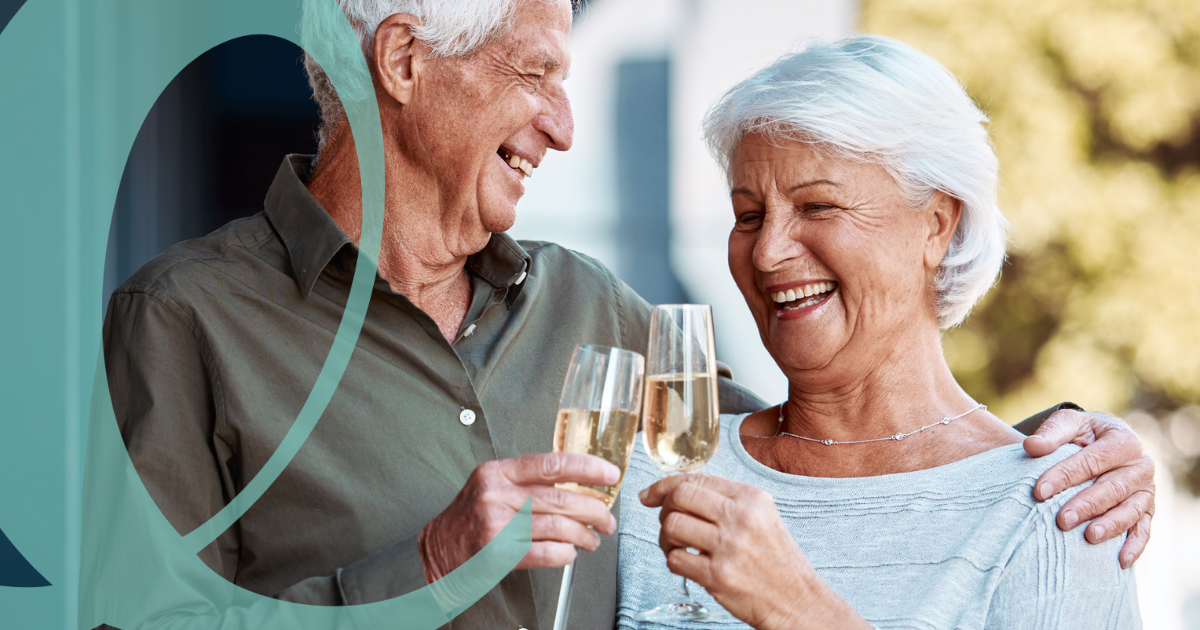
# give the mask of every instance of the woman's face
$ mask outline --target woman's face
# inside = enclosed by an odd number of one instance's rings
[[[912,209],[892,176],[882,166],[833,157],[800,142],[778,142],[776,147],[757,134],[746,135],[733,158],[731,198],[736,220],[729,241],[729,267],[758,325],[764,345],[784,371],[837,368],[855,374],[885,363],[914,334],[939,334],[932,281],[957,223],[960,204],[939,192],[925,209]]]

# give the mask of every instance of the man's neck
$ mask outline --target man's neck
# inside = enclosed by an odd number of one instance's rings
[[[379,274],[395,292],[403,294],[437,323],[444,337],[453,342],[469,308],[471,285],[465,266],[471,252],[453,250],[448,244],[461,242],[456,235],[449,234],[441,218],[440,206],[436,191],[420,185],[422,178],[415,168],[401,157],[396,147],[385,146],[386,193],[383,231],[378,264]],[[323,148],[317,167],[307,186],[314,198],[321,204],[352,242],[359,246],[362,230],[361,182],[356,148],[344,122],[333,132]]]

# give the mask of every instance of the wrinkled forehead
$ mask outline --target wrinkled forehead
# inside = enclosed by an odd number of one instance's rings
[[[565,72],[570,63],[569,40],[574,10],[571,0],[522,0],[516,7],[510,32],[496,43],[504,49],[507,54],[524,65],[548,71],[561,70]]]
[[[744,136],[735,149],[730,164],[730,175],[733,182],[800,174],[815,174],[839,169],[841,160],[816,144],[794,139],[773,137],[758,133],[749,133]]]
[[[736,148],[730,166],[730,183],[731,195],[740,193],[758,197],[776,192],[786,196],[800,189],[809,188],[816,184],[831,186],[847,191],[862,187],[874,190],[882,186],[890,187],[896,185],[893,177],[883,166],[863,156],[850,156],[816,142],[766,137],[761,134],[747,134]]]

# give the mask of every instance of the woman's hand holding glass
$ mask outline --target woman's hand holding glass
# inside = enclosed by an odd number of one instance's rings
[[[645,506],[660,509],[661,531],[659,541],[671,572],[702,585],[727,611],[757,630],[816,628],[870,628],[846,601],[829,588],[805,558],[780,518],[770,494],[752,486],[705,474],[671,475],[638,494]]]
[[[666,473],[681,473],[699,470],[715,455],[719,440],[720,427],[718,406],[715,343],[710,306],[705,305],[660,305],[653,308],[651,315],[645,404],[643,408],[643,443],[651,460]],[[642,620],[677,621],[687,619],[729,619],[728,615],[720,611],[711,611],[690,596],[685,576],[671,600],[655,608],[637,613],[636,618]]]

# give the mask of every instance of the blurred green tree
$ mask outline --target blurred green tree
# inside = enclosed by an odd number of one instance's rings
[[[1000,282],[963,326],[945,335],[947,357],[964,388],[1003,417],[1017,419],[1064,398],[1089,408],[1123,412],[1137,407],[1162,417],[1169,411],[1200,400],[1200,1],[1184,0],[864,0],[861,29],[901,39],[932,55],[952,71],[988,114],[1002,170],[1001,206],[1013,224],[1012,243]],[[1200,459],[1192,457],[1183,476],[1194,492],[1200,492]]]

